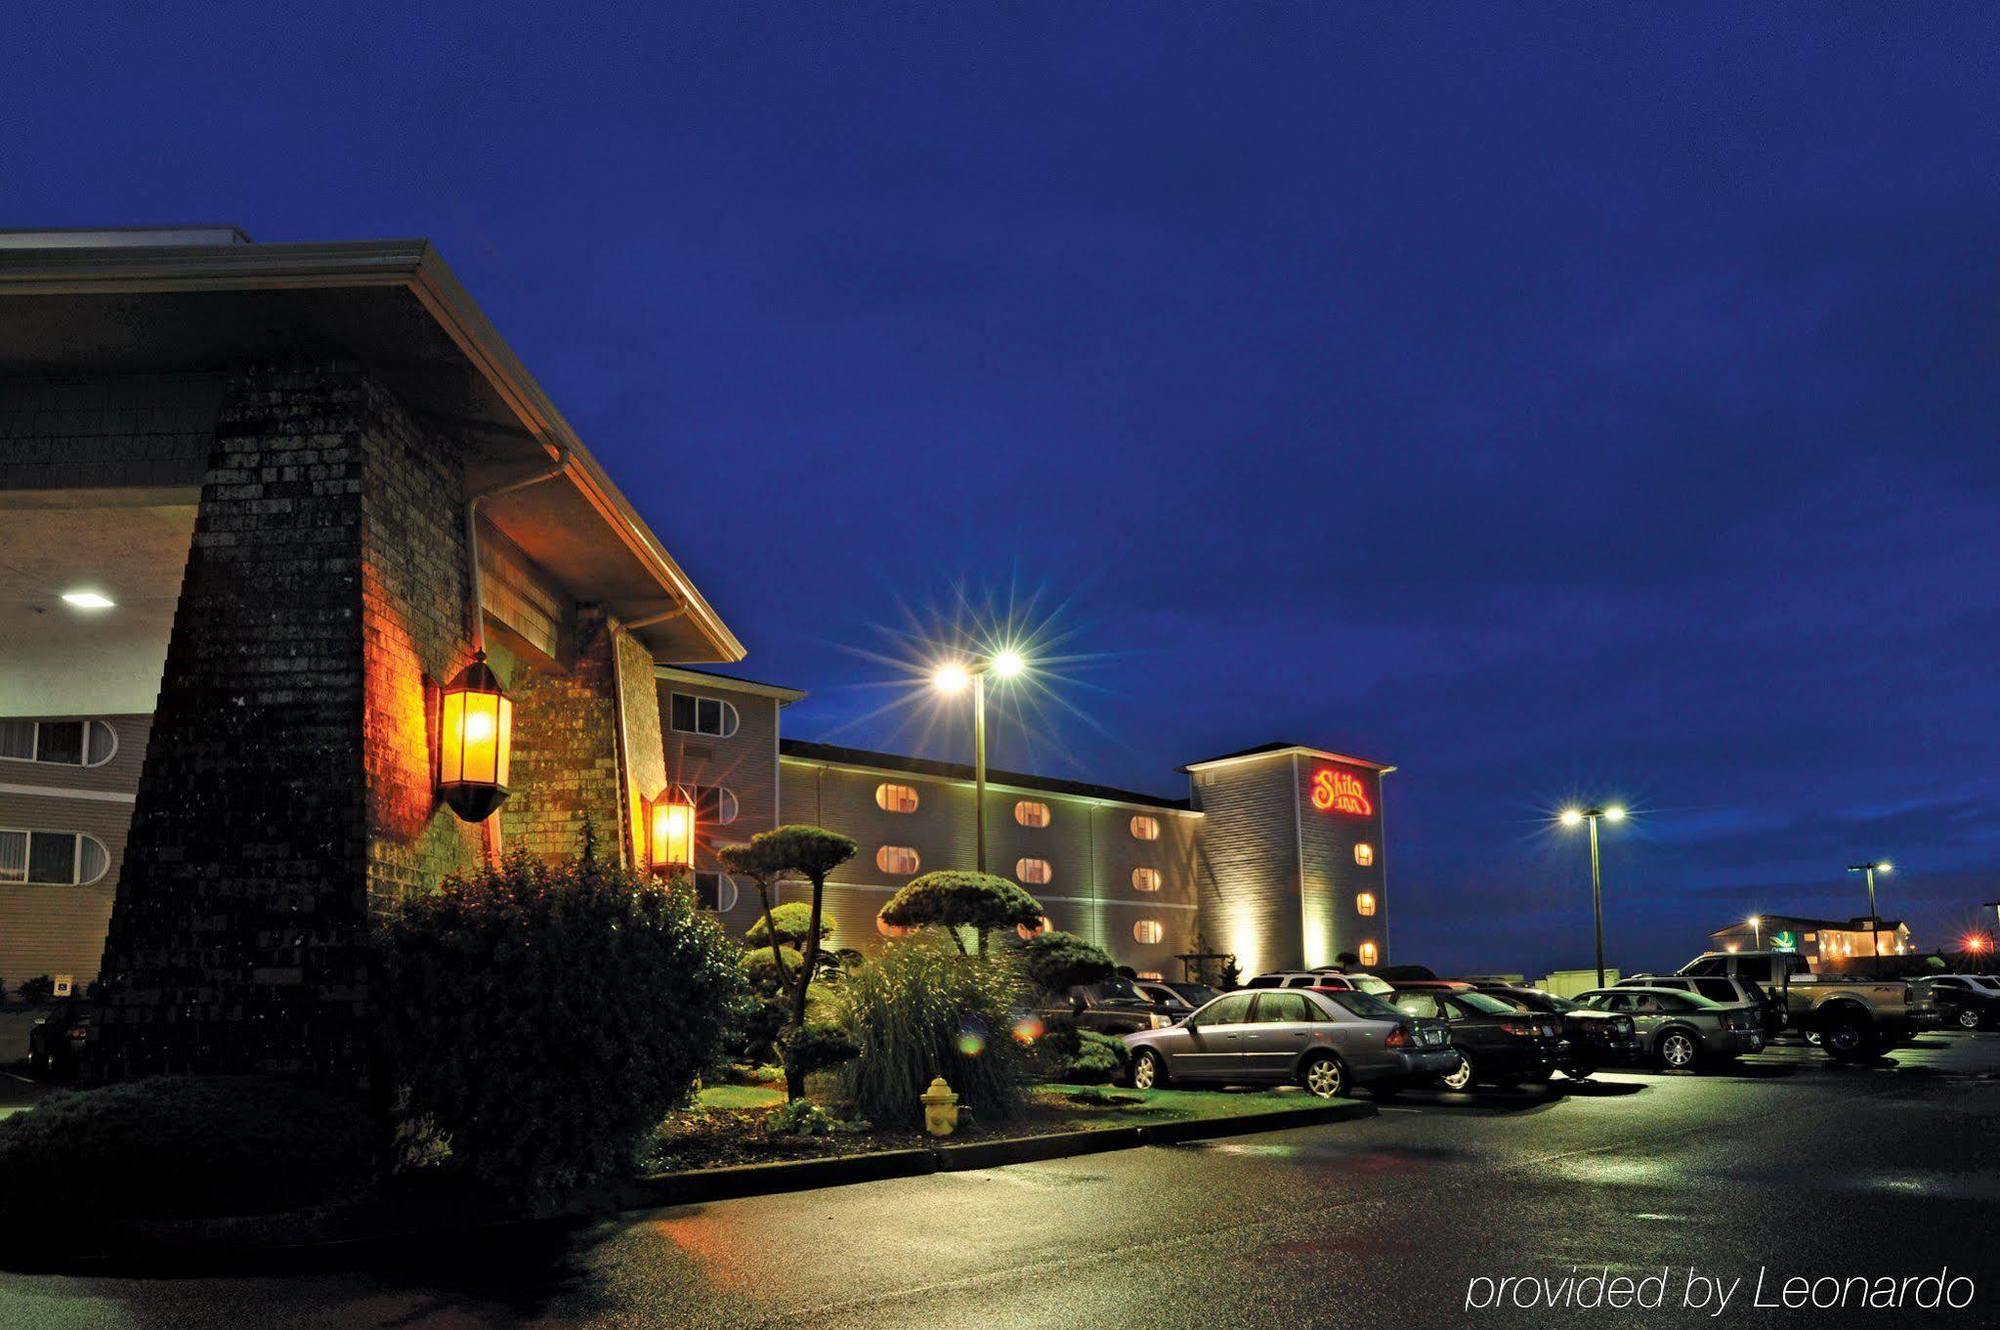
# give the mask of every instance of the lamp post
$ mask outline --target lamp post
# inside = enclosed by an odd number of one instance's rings
[[[1869,909],[1871,956],[1879,956],[1879,922],[1875,884],[1875,875],[1878,871],[1886,875],[1893,870],[1893,866],[1887,859],[1868,863],[1849,865],[1846,871],[1853,873],[1864,873],[1866,881]]]
[[[1746,921],[1753,929],[1753,951],[1762,951],[1761,932],[1761,916],[1753,915]]]
[[[1003,650],[990,657],[967,663],[951,662],[938,667],[932,677],[933,685],[942,692],[955,694],[971,687],[973,702],[975,769],[975,807],[976,869],[983,874],[986,870],[985,796],[986,763],[985,679],[988,674],[1003,679],[1017,677],[1026,670],[1026,660],[1015,650]]]
[[[1587,823],[1588,827],[1595,936],[1595,950],[1597,987],[1605,986],[1605,976],[1601,892],[1601,877],[1598,826],[1600,820],[1618,823],[1624,820],[1627,812],[1621,805],[1612,805],[1565,809],[1559,817],[1563,825],[1571,827]]]

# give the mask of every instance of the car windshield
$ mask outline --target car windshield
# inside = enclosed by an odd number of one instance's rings
[[[1147,1000],[1130,981],[1121,976],[1114,976],[1090,987],[1087,991],[1093,996],[1102,1001],[1119,1001],[1146,1002]]]
[[[1203,984],[1187,982],[1170,982],[1162,985],[1176,994],[1189,1004],[1196,1006],[1203,1005],[1220,995],[1218,990]]]
[[[1401,1020],[1405,1014],[1368,993],[1349,990],[1321,991],[1321,997],[1357,1016],[1374,1020]]]
[[[1365,994],[1376,995],[1391,993],[1395,990],[1389,982],[1371,974],[1357,974],[1349,977],[1351,981],[1359,991]]]
[[[1490,1014],[1504,1014],[1521,1010],[1518,1006],[1488,994],[1475,991],[1463,991],[1452,995],[1471,1009]]]

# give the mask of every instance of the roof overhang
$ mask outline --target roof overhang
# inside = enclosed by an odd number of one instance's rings
[[[596,461],[426,240],[419,239],[311,244],[240,244],[0,249],[0,377],[211,372],[246,363],[313,356],[353,359],[375,370],[415,415],[463,445],[468,493],[477,493],[570,459],[562,478],[487,499],[480,511],[578,599],[602,604],[665,661],[734,662],[746,651]]]
[[[805,698],[808,694],[803,690],[761,682],[736,678],[707,671],[682,669],[664,665],[656,665],[655,674],[658,679],[671,683],[677,682],[718,692],[731,692],[764,697],[778,701],[782,705],[789,705]]]
[[[1276,757],[1297,755],[1352,766],[1385,775],[1397,770],[1396,766],[1367,759],[1301,745],[1282,745],[1265,747],[1190,763],[1177,769],[1187,773]]]

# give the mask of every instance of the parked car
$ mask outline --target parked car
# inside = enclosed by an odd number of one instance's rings
[[[1557,1068],[1562,1039],[1560,1021],[1551,1016],[1524,1011],[1513,1004],[1463,985],[1454,988],[1437,986],[1441,981],[1416,981],[1410,986],[1399,985],[1390,1005],[1412,1017],[1444,1019],[1451,1043],[1461,1057],[1459,1063],[1439,1078],[1447,1089],[1459,1090],[1484,1081],[1507,1089],[1524,1081],[1545,1082]]]
[[[1443,1021],[1413,1019],[1368,994],[1343,990],[1241,990],[1218,997],[1175,1026],[1126,1035],[1133,1086],[1146,1090],[1170,1083],[1219,1084],[1299,1084],[1322,1099],[1341,1095],[1354,1085],[1368,1085],[1383,1093],[1451,1071],[1459,1061]]]
[[[2000,987],[1990,986],[1993,982],[1982,976],[1960,975],[1943,975],[1933,978],[1932,985],[1945,1025],[1968,1030],[1988,1029],[2000,1022]]]
[[[1752,980],[1736,976],[1644,976],[1626,977],[1618,982],[1618,987],[1656,987],[1696,993],[1722,1005],[1752,1005],[1759,1010],[1763,1032],[1767,1039],[1784,1029],[1787,1023],[1785,1001]]]
[[[1356,991],[1381,996],[1394,991],[1389,983],[1370,973],[1348,973],[1336,970],[1319,970],[1266,972],[1254,976],[1243,985],[1243,989],[1297,988],[1330,991]]]
[[[72,997],[57,1000],[32,1026],[29,1033],[30,1068],[34,1075],[55,1079],[67,1079],[77,1074],[94,1033],[97,1005],[86,998]]]
[[[1578,995],[1576,1002],[1585,1008],[1632,1016],[1643,1056],[1663,1070],[1691,1070],[1706,1062],[1728,1061],[1744,1053],[1759,1051],[1764,1045],[1760,1014],[1755,1006],[1724,1006],[1698,994],[1669,989],[1632,986],[1590,990]]]
[[[1861,974],[1850,976],[1810,973],[1806,959],[1794,952],[1755,951],[1708,952],[1694,958],[1676,972],[1683,976],[1725,976],[1748,979],[1777,994],[1785,1003],[1789,1025],[1815,1039],[1831,1058],[1848,1061],[1871,1057],[1878,1049],[1903,1042],[1919,1030],[1939,1023],[1937,1003],[1929,981]]]
[[[1606,1064],[1629,1061],[1639,1053],[1635,1023],[1630,1016],[1586,1009],[1569,1000],[1543,991],[1497,982],[1479,982],[1477,990],[1531,1012],[1554,1015],[1561,1021],[1563,1043],[1558,1053],[1558,1067],[1569,1080],[1585,1080]]]
[[[1039,1014],[1046,1023],[1065,1022],[1077,1028],[1113,1035],[1169,1026],[1187,1014],[1185,1009],[1177,1011],[1141,992],[1131,980],[1114,977],[1096,984],[1074,987],[1067,992],[1067,1005],[1043,1008]]]
[[[1134,980],[1133,985],[1141,995],[1163,1006],[1178,1019],[1185,1016],[1219,995],[1220,991],[1204,984],[1189,982],[1154,980]]]

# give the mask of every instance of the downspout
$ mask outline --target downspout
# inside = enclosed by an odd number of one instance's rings
[[[571,465],[572,454],[565,444],[559,448],[555,463],[549,468],[468,496],[465,506],[465,540],[470,576],[471,635],[477,661],[484,661],[486,654],[482,582],[477,525],[479,505],[485,500],[539,484],[565,474]],[[497,862],[502,850],[499,817],[497,811],[480,824],[488,858]]]

